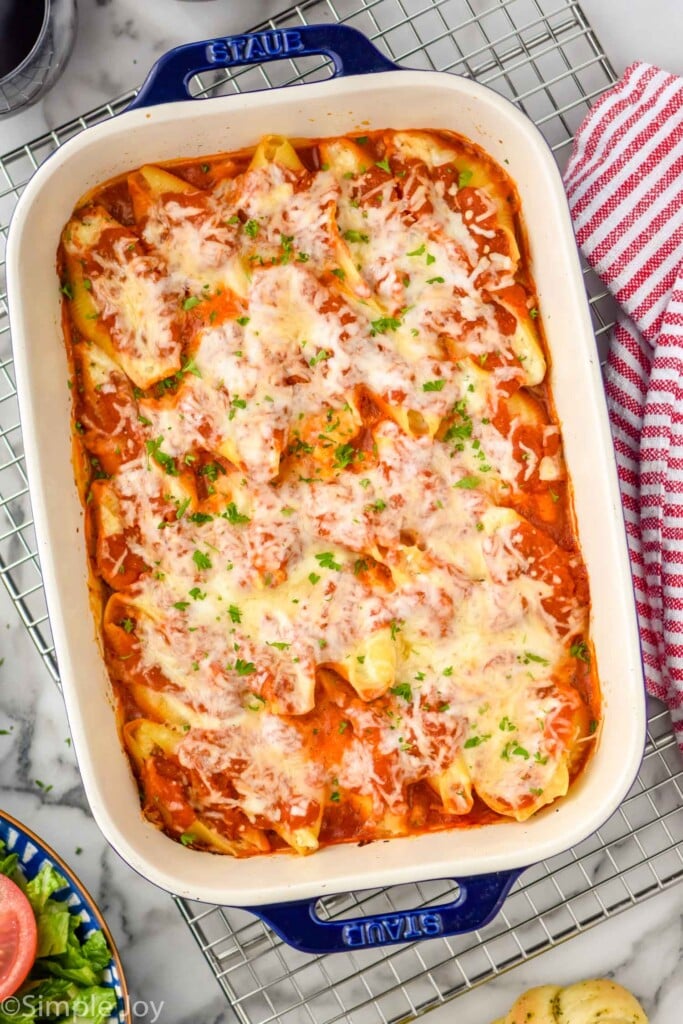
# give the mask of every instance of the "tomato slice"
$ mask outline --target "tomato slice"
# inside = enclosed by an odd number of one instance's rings
[[[30,903],[19,887],[4,875],[0,875],[0,1002],[15,993],[24,981],[35,961],[37,946],[37,929],[35,917]]]

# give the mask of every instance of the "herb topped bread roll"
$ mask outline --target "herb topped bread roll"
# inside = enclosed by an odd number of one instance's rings
[[[591,979],[563,988],[559,986],[549,985],[529,989],[518,998],[506,1016],[493,1024],[648,1024],[648,1019],[639,1003],[630,992],[618,984],[608,979]]]

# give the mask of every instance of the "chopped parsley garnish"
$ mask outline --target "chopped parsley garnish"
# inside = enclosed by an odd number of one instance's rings
[[[73,298],[73,292],[71,286],[69,282],[65,282],[60,288],[60,290],[64,295],[67,299],[72,300]]]
[[[290,449],[291,454],[312,454],[314,450],[313,446],[297,437],[290,445]]]
[[[394,642],[398,634],[402,631],[402,627],[403,623],[393,619],[390,625],[390,630],[391,638]]]
[[[538,308],[534,307],[532,308],[531,308],[529,312],[532,319],[537,319],[539,315],[539,313]]]
[[[197,377],[201,378],[202,374],[195,362],[194,357],[190,357],[185,359],[181,367],[180,374],[186,373],[190,373]]]
[[[530,787],[529,792],[531,794],[535,796],[539,796],[543,794],[543,788],[534,787]]]
[[[438,392],[442,391],[445,385],[445,379],[438,379],[437,380],[433,380],[423,383],[422,388],[423,392]]]
[[[373,337],[379,333],[385,333],[391,330],[396,330],[402,325],[402,320],[394,317],[381,317],[371,322],[371,329],[370,333]]]
[[[387,504],[384,500],[380,498],[375,501],[375,502],[365,506],[365,510],[379,513],[386,509]]]
[[[231,409],[228,417],[230,421],[235,418],[237,408],[238,409],[244,409],[248,406],[246,400],[242,399],[238,396],[235,396],[230,403]]]
[[[315,557],[321,567],[337,571],[341,571],[342,567],[341,564],[335,561],[333,552],[323,552],[315,555]]]
[[[355,559],[353,571],[355,576],[357,576],[362,572],[368,571],[369,565],[365,559]]]
[[[499,729],[502,731],[516,731],[517,728],[515,724],[510,720],[508,716],[503,716],[499,723]]]
[[[459,171],[458,179],[458,187],[463,188],[467,186],[472,179],[474,171],[466,169]]]
[[[367,144],[368,140],[368,136],[361,136],[356,138],[356,142],[360,145],[364,145]]]
[[[314,368],[320,361],[326,360],[330,358],[332,353],[324,349],[320,349],[309,361],[309,365]]]
[[[215,482],[219,474],[226,475],[226,472],[224,468],[220,463],[214,462],[208,462],[198,469],[198,475],[207,477],[213,484]]]
[[[387,158],[386,157],[382,160],[375,162],[377,167],[383,170],[388,174],[392,174],[391,168]]]
[[[340,268],[335,268],[331,270],[331,273],[339,279],[339,280],[344,281],[346,277],[344,270]]]
[[[250,322],[250,317],[246,316],[241,316],[236,319],[237,324],[244,327]]]
[[[254,663],[250,662],[246,662],[239,658],[237,658],[232,669],[240,676],[247,676],[252,674],[256,671]],[[263,700],[256,695],[253,695],[258,699]]]
[[[90,463],[93,468],[93,477],[95,480],[110,479],[110,475],[104,471],[98,458],[93,456],[90,459]]]
[[[365,489],[369,486],[371,482],[369,478],[364,478],[359,481],[360,486],[364,488]]]
[[[410,683],[406,682],[396,684],[396,685],[390,688],[391,693],[402,698],[406,701],[412,701],[412,689]]]
[[[472,475],[466,475],[453,485],[454,488],[467,489],[474,489],[479,485],[480,481],[479,477]]]
[[[437,707],[437,711],[441,713],[448,711],[450,708],[450,703],[446,702],[441,702]]]
[[[345,468],[352,462],[356,454],[356,451],[351,444],[346,443],[338,446],[335,450],[335,459],[334,464],[335,468]]]
[[[341,798],[341,796],[338,790],[334,790],[330,795],[330,800],[335,803],[340,802]]]
[[[298,252],[296,262],[305,263],[310,260],[310,254],[303,252]]]
[[[357,230],[350,229],[344,232],[343,238],[347,241],[354,243],[369,243],[369,238],[368,234],[357,231]]]
[[[271,641],[273,642],[266,642],[268,646],[275,648],[281,651],[288,649],[292,645],[287,642]]]
[[[534,756],[534,761],[539,764],[544,765],[548,762],[548,756],[542,756],[538,750]]]
[[[132,633],[135,627],[135,623],[132,619],[127,617],[122,620],[119,624],[122,629],[128,634]]]
[[[247,708],[252,711],[260,711],[264,707],[266,702],[264,698],[257,694],[251,694],[251,700],[252,702],[247,705]]]
[[[443,670],[442,674],[445,676],[449,677],[453,675],[453,666],[449,666]]]
[[[281,245],[283,249],[283,253],[280,259],[280,264],[288,264],[292,255],[292,243],[295,237],[281,233],[280,237]]]
[[[186,832],[180,835],[180,840],[181,844],[185,846],[189,846],[195,842],[195,837],[190,832]]]
[[[250,517],[238,511],[235,502],[230,502],[227,506],[225,511],[221,514],[223,518],[227,519],[231,525],[240,525],[250,522]]]
[[[573,642],[570,648],[570,656],[587,664],[590,664],[590,653],[586,643],[582,640]]]
[[[198,525],[201,525],[213,521],[214,517],[213,515],[201,512],[195,512],[190,514],[186,517],[188,521],[192,522]],[[180,509],[177,514],[177,517],[180,518]]]
[[[199,550],[195,550],[192,557],[195,564],[200,571],[210,569],[212,568],[212,562],[209,556]]]
[[[199,587],[194,587],[188,592],[194,601],[203,600],[207,597],[206,592],[202,592]]]
[[[155,386],[156,394],[158,398],[168,391],[175,389],[181,382],[184,374],[191,373],[198,377],[202,376],[201,372],[197,366],[193,357],[186,357],[184,360],[179,371],[175,374],[158,382]],[[144,397],[144,392],[134,388],[134,395],[137,399]],[[197,298],[196,302],[201,301]]]
[[[241,611],[237,605],[231,604],[228,609],[228,613],[232,622],[237,624],[241,623]]]
[[[184,300],[183,305],[183,311],[190,311],[199,304],[200,300],[197,296],[190,296]]]
[[[485,734],[483,735],[478,735],[472,736],[467,739],[464,744],[464,749],[468,749],[477,747],[487,740],[491,738],[490,734]]]
[[[521,658],[523,664],[536,663],[547,666],[551,663],[545,658],[527,651],[525,651],[522,660]]]
[[[472,421],[469,417],[465,417],[461,423],[452,423],[447,430],[444,436],[444,442],[456,441],[463,442],[469,439],[472,435],[473,425]]]
[[[508,761],[514,756],[520,757],[526,760],[530,757],[529,752],[515,741],[511,741],[506,744],[501,753],[501,758]]]
[[[308,577],[309,581],[313,585],[317,584],[321,578],[317,573],[311,572]]]
[[[343,720],[339,722],[338,733],[343,734],[350,725],[350,724],[347,720]]]
[[[162,451],[161,447],[163,443],[163,436],[160,435],[157,439],[150,439],[145,442],[147,452],[152,458],[168,475],[175,476],[179,476],[174,457],[169,454]]]
[[[424,242],[423,244],[414,250],[406,253],[407,256],[411,257],[424,255],[426,251],[426,246]]]
[[[258,235],[260,228],[259,224],[256,220],[250,219],[244,225],[244,231],[249,237],[254,238]]]
[[[439,275],[431,278],[427,280],[426,284],[441,284],[445,283],[445,278]]]

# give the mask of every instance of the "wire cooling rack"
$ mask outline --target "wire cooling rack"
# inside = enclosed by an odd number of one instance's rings
[[[178,905],[225,994],[237,1021],[247,1024],[305,1024],[404,1022],[565,941],[683,878],[683,771],[666,712],[653,700],[649,708],[648,740],[641,772],[628,797],[606,825],[577,847],[525,872],[494,922],[474,934],[383,949],[312,958],[281,943],[262,923],[240,911],[177,900]],[[561,165],[567,160],[572,137],[593,100],[614,81],[615,75],[578,3],[568,0],[309,0],[291,8],[259,29],[333,20],[353,25],[372,38],[391,58],[407,66],[450,71],[479,80],[512,100],[539,125]],[[79,118],[0,159],[0,574],[54,681],[60,682],[47,616],[28,496],[11,352],[4,281],[4,251],[9,220],[18,196],[35,169],[58,145],[86,127],[124,109],[128,95]],[[453,895],[452,883],[435,882],[331,897],[320,904],[321,916],[346,916],[441,903]],[[331,72],[324,58],[308,58],[196,79],[194,92],[207,94],[245,91],[325,77]],[[599,346],[613,321],[613,306],[596,278],[587,271],[585,278]]]

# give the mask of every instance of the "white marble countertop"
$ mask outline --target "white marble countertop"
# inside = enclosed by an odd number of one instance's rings
[[[0,587],[0,723],[10,734],[0,737],[0,806],[30,825],[62,854],[82,878],[103,909],[120,948],[133,998],[148,1003],[137,1019],[172,1024],[227,1024],[235,1019],[171,899],[132,873],[107,846],[89,814],[71,747],[63,705],[4,590]],[[42,103],[0,123],[0,152],[7,152],[49,129],[138,85],[155,58],[170,47],[190,39],[244,30],[290,5],[274,0],[185,2],[169,0],[80,0],[80,24],[76,47],[66,72]],[[566,984],[587,976],[609,974],[630,987],[641,997],[653,1024],[679,1024],[683,1017],[683,886],[679,886],[610,920],[432,1013],[430,1023],[486,1024],[508,1008],[516,995],[526,986],[550,981]],[[675,0],[584,0],[583,7],[618,71],[635,59],[646,59],[683,75],[683,4]],[[405,10],[417,12],[428,6],[427,0],[402,0]],[[337,0],[337,10],[358,9],[358,0]],[[35,784],[38,779],[52,786],[49,792]]]

